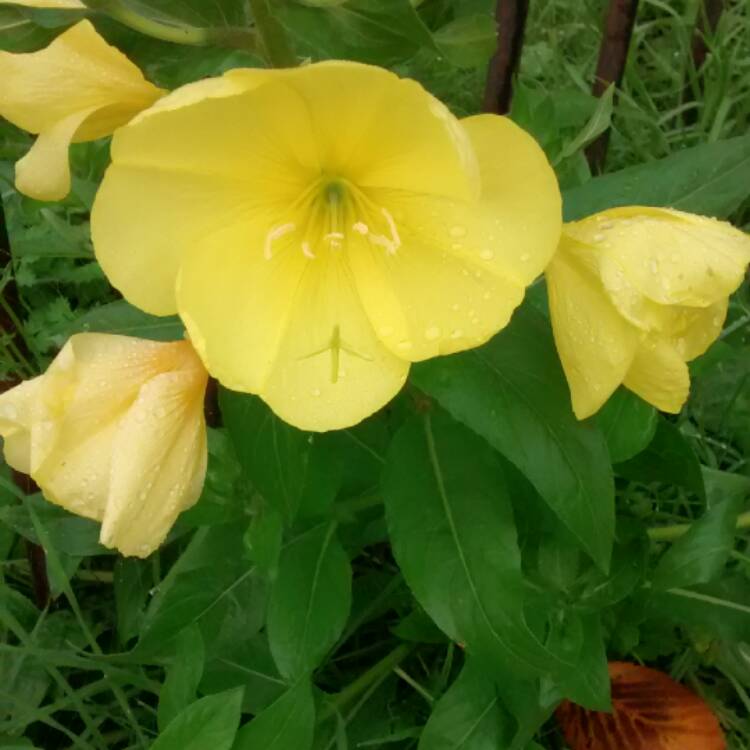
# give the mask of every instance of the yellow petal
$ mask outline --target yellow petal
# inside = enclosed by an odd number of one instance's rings
[[[595,275],[566,250],[566,241],[546,270],[551,320],[556,345],[570,389],[574,412],[580,420],[595,413],[623,381],[633,361],[638,343],[638,331],[622,317],[611,303]]]
[[[579,241],[600,248],[602,277],[606,286],[612,290],[614,302],[619,303],[624,282],[655,303],[665,305],[708,306],[731,294],[741,282],[750,258],[750,237],[725,222],[672,210],[633,206],[606,211],[578,222],[566,225],[566,232]]]
[[[111,482],[102,526],[101,541],[105,546],[117,548],[122,554],[146,557],[161,544],[179,514],[198,500],[204,481],[207,457],[205,424],[203,418],[203,397],[206,381],[205,371],[197,366],[191,369],[159,375],[146,383],[126,415],[118,425],[112,446],[114,460],[111,473]]]
[[[523,297],[524,287],[543,270],[557,247],[561,226],[561,201],[556,178],[543,153],[533,139],[504,117],[484,115],[461,121],[480,160],[481,190],[480,201],[463,201],[420,194],[389,194],[386,190],[369,191],[374,203],[386,206],[392,215],[402,244],[394,254],[383,253],[382,248],[362,242],[352,254],[352,264],[363,301],[380,339],[397,355],[414,361],[478,346],[504,327]]]
[[[642,343],[624,380],[624,385],[650,404],[663,411],[678,414],[689,395],[690,383],[688,367],[674,346],[668,341],[654,336]]]
[[[333,174],[344,176],[362,188],[382,188],[467,199],[477,197],[479,185],[478,163],[470,140],[458,121],[445,106],[414,81],[401,78],[383,68],[344,61],[330,61],[282,71],[285,82],[299,93],[309,111],[311,126],[315,133],[321,162]]]
[[[213,236],[186,256],[177,281],[177,298],[179,310],[191,340],[211,373],[226,386],[236,390],[258,393],[262,390],[270,373],[308,262],[301,252],[277,252],[269,259],[265,259],[262,248],[264,233],[250,224],[240,222]]]
[[[684,361],[690,361],[703,354],[720,335],[726,318],[728,307],[728,299],[724,299],[707,308],[677,308],[678,312],[674,326],[666,333]]]
[[[176,312],[175,283],[180,265],[187,252],[212,252],[212,236],[236,225],[237,251],[254,251],[262,258],[264,238],[274,225],[288,222],[276,207],[292,203],[317,159],[309,128],[304,127],[307,114],[300,97],[283,85],[264,87],[238,94],[220,84],[207,84],[174,100],[175,94],[115,134],[112,147],[112,163],[97,194],[92,213],[92,234],[97,257],[108,277],[130,302],[153,314],[168,314]],[[242,235],[242,226],[252,220],[262,225],[262,235],[254,247]],[[289,163],[296,157],[305,165],[298,176]]]
[[[533,138],[507,118],[493,115],[478,115],[460,121],[470,138],[480,165],[481,187],[481,210],[484,215],[485,237],[476,240],[480,246],[482,239],[494,254],[497,267],[526,286],[544,270],[555,252],[559,241],[562,223],[561,195],[555,174],[543,151]]]
[[[290,313],[281,343],[265,386],[260,395],[282,419],[302,429],[321,431],[344,428],[356,424],[383,406],[395,396],[402,386],[408,374],[409,364],[389,352],[378,340],[361,306],[349,268],[343,260],[335,257],[319,266],[309,265],[290,306]]]
[[[47,47],[37,52],[20,54],[0,52],[0,114],[18,126],[33,133],[39,133],[52,127],[60,120],[76,112],[118,104],[126,106],[125,121],[155,101],[163,92],[145,80],[139,69],[124,55],[104,40],[89,21],[83,20],[60,35]],[[106,134],[97,125],[96,116],[92,116],[82,139],[96,138]]]
[[[42,132],[29,152],[15,164],[15,187],[22,193],[37,200],[54,201],[63,199],[70,192],[71,180],[68,157],[68,149],[76,131],[93,110],[87,109],[74,113],[60,120],[48,130]]]
[[[107,135],[162,95],[162,91],[145,80],[139,69],[100,36],[89,21],[83,20],[60,35],[48,47],[37,52],[21,54],[0,52],[0,115],[21,128],[40,135],[34,147],[17,165],[17,186],[20,191],[41,200],[55,200],[64,197],[69,190],[70,180],[66,151],[70,142],[90,140]]]
[[[416,361],[463,350],[482,344],[507,324],[514,310],[523,299],[524,287],[514,279],[502,276],[491,262],[485,261],[478,255],[472,260],[457,257],[439,244],[411,232],[411,224],[400,222],[402,247],[393,255],[363,241],[351,254],[351,263],[362,302],[380,340],[400,358]],[[451,209],[446,205],[441,212],[443,216]],[[434,200],[429,205],[439,207]]]
[[[38,398],[41,379],[37,378],[23,382],[0,395],[0,435],[3,439],[3,447],[5,459],[8,465],[20,472],[29,473],[31,469],[31,441],[32,415],[34,404]]]

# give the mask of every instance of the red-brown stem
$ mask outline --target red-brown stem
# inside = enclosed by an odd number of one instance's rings
[[[638,7],[638,0],[611,0],[609,6],[592,92],[595,96],[600,97],[612,83],[619,87],[624,73]],[[586,155],[593,173],[600,173],[604,168],[608,149],[610,132],[609,128],[587,147]]]
[[[496,16],[498,31],[498,48],[490,62],[485,90],[484,111],[497,114],[507,114],[510,110],[513,93],[513,81],[519,64],[530,0],[498,0],[496,8]]]

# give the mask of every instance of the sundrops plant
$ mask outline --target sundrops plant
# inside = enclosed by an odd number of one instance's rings
[[[359,747],[485,750],[619,748],[622,736],[649,750],[704,732],[714,750],[750,741],[750,725],[740,717],[750,683],[742,657],[750,641],[747,496],[745,407],[748,235],[742,227],[750,186],[748,135],[708,144],[603,176],[592,176],[581,151],[612,120],[612,96],[579,98],[581,114],[550,119],[561,99],[524,77],[509,117],[441,100],[446,75],[465,82],[486,64],[496,45],[492,3],[412,2],[222,0],[215,8],[189,0],[153,6],[116,0],[0,3],[0,20],[29,34],[0,37],[0,149],[10,256],[2,279],[0,429],[5,465],[0,480],[0,577],[0,673],[11,688],[0,695],[0,747],[323,750]],[[63,620],[81,633],[51,645],[45,627]],[[666,723],[643,709],[644,696],[662,691]]]

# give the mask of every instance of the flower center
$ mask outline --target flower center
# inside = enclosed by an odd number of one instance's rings
[[[280,251],[282,239],[285,247],[295,247],[310,259],[315,259],[323,252],[339,252],[346,249],[351,241],[357,238],[364,238],[372,245],[394,256],[402,244],[395,220],[387,209],[374,203],[365,192],[344,178],[322,176],[305,189],[289,207],[288,220],[272,227],[265,236],[264,257],[269,261]]]

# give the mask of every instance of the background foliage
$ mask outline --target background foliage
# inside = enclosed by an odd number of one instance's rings
[[[186,750],[417,748],[421,750],[564,747],[549,715],[562,696],[601,710],[609,705],[606,657],[651,663],[683,681],[708,700],[737,750],[750,744],[750,533],[734,530],[750,494],[750,297],[747,284],[736,293],[723,337],[693,367],[693,395],[682,415],[667,419],[625,391],[618,392],[594,419],[575,422],[546,316],[543,282],[537,283],[507,329],[481,349],[416,365],[409,386],[388,408],[351,430],[314,436],[288,427],[252,396],[219,392],[220,418],[211,429],[209,474],[201,501],[181,518],[167,545],[146,561],[119,558],[97,544],[98,526],[23,493],[4,466],[0,476],[0,747]],[[602,26],[603,0],[533,2],[512,116],[540,140],[559,173],[568,220],[620,204],[668,205],[730,219],[747,229],[750,218],[750,6],[730,1],[699,72],[689,54],[698,1],[643,0],[620,96],[595,100],[589,92]],[[0,126],[0,179],[12,254],[1,279],[5,327],[0,339],[0,380],[11,381],[40,372],[71,332],[96,329],[164,340],[182,335],[178,320],[151,318],[116,298],[92,256],[87,214],[109,155],[106,141],[73,147],[74,190],[62,204],[40,204],[13,190],[12,164],[30,144],[29,136],[3,122]],[[337,3],[284,1],[277,11],[300,53],[311,58],[345,57],[386,65],[418,79],[460,115],[478,112],[495,33],[489,0],[349,0]],[[182,46],[141,35],[106,14],[112,3],[98,2],[97,27],[162,86],[171,87],[239,65],[260,65],[241,32],[252,19],[243,0],[129,0],[121,6],[155,21],[209,32],[209,47]],[[83,13],[0,7],[0,47],[24,52],[44,45]],[[607,175],[591,178],[581,149],[612,120],[614,124]],[[29,543],[44,547],[51,598],[38,590],[39,560]]]

